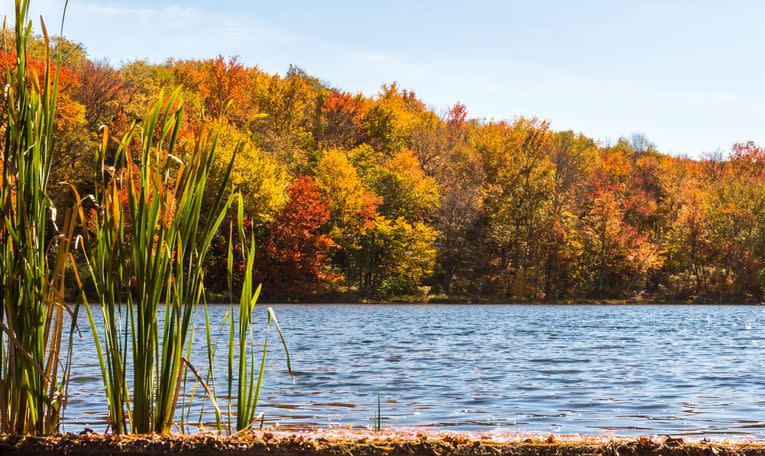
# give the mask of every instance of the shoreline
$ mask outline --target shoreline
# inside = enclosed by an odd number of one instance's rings
[[[40,437],[0,435],[0,454],[69,455],[88,455],[105,454],[134,455],[187,454],[196,455],[245,454],[279,456],[587,456],[593,455],[604,456],[704,456],[765,455],[765,442],[755,440],[695,439],[689,440],[667,437],[633,437],[521,434],[425,432],[409,431],[319,431],[300,433],[258,431],[234,436],[218,436],[213,434],[120,436],[88,432]]]
[[[270,298],[261,296],[258,303],[265,304],[337,304],[360,305],[410,305],[414,304],[429,305],[449,304],[472,305],[537,305],[596,306],[607,305],[611,306],[632,305],[649,306],[653,305],[660,306],[717,306],[721,305],[750,306],[761,306],[765,303],[759,302],[734,301],[730,302],[694,301],[668,300],[640,300],[618,299],[580,299],[564,300],[560,299],[544,300],[522,300],[458,297],[446,297],[438,296],[419,298],[406,297],[385,299],[361,298],[355,296],[341,295],[328,295],[302,299]],[[215,305],[224,305],[229,304],[227,298],[215,295],[208,299],[208,304]]]

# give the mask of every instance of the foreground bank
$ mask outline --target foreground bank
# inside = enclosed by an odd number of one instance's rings
[[[336,433],[280,434],[265,432],[223,437],[208,435],[180,436],[128,436],[106,435],[86,432],[79,434],[63,434],[47,437],[0,436],[0,454],[71,455],[86,455],[107,454],[132,455],[189,454],[193,455],[232,454],[310,456],[502,456],[583,456],[587,455],[618,456],[675,456],[765,455],[765,443],[697,440],[687,442],[681,439],[665,438],[612,439],[551,436],[532,438],[514,436],[460,434]]]

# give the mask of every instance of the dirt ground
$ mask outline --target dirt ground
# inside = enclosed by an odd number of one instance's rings
[[[330,432],[294,433],[259,432],[230,436],[200,434],[188,436],[168,435],[118,436],[85,432],[80,434],[61,434],[45,438],[0,435],[0,455],[163,455],[168,454],[213,455],[242,454],[268,456],[584,456],[588,455],[607,456],[744,456],[765,455],[765,442],[685,440],[668,438],[611,439],[607,438],[539,436],[529,437],[488,435],[417,433]]]

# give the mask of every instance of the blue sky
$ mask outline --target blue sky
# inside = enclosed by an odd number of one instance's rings
[[[572,129],[606,141],[640,131],[666,152],[698,156],[749,138],[765,143],[765,1],[561,1],[530,0],[520,1],[414,1],[325,1],[70,0],[64,32],[69,38],[84,43],[91,57],[108,59],[114,64],[140,58],[161,61],[168,57],[182,58],[238,55],[245,63],[283,74],[291,62],[338,88],[374,94],[382,83],[396,81],[417,93],[428,104],[440,112],[457,101],[467,104],[472,117],[510,119],[520,115],[548,118],[556,130]],[[45,15],[49,24],[59,22],[63,0],[32,0],[33,13]],[[4,12],[11,12],[12,0],[0,0]]]

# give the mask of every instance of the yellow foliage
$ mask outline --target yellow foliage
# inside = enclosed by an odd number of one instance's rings
[[[422,219],[439,206],[440,198],[439,186],[436,180],[425,174],[416,156],[409,149],[403,149],[394,155],[386,164],[381,174],[378,185],[380,193],[383,198],[383,212],[390,217],[396,217],[403,216],[410,220]]]
[[[415,222],[411,223],[402,217],[392,220],[380,216],[375,221],[375,241],[382,257],[381,266],[383,278],[382,288],[385,293],[396,294],[411,292],[426,278],[432,274],[435,266],[436,256],[436,250],[434,244],[437,234],[436,230],[421,222]]]
[[[355,168],[350,162],[345,152],[334,147],[324,152],[317,165],[315,178],[318,188],[330,200],[330,211],[335,222],[345,226],[358,217],[363,205],[363,194],[365,190],[357,172]]]
[[[218,145],[219,149],[212,171],[212,180],[223,175],[237,146],[241,143],[242,145],[235,159],[230,181],[235,191],[241,192],[244,201],[247,214],[256,221],[263,222],[271,222],[275,215],[287,202],[286,189],[289,183],[289,177],[284,166],[274,158],[261,150],[243,136],[241,132],[230,126],[226,126],[222,130],[221,137]]]

